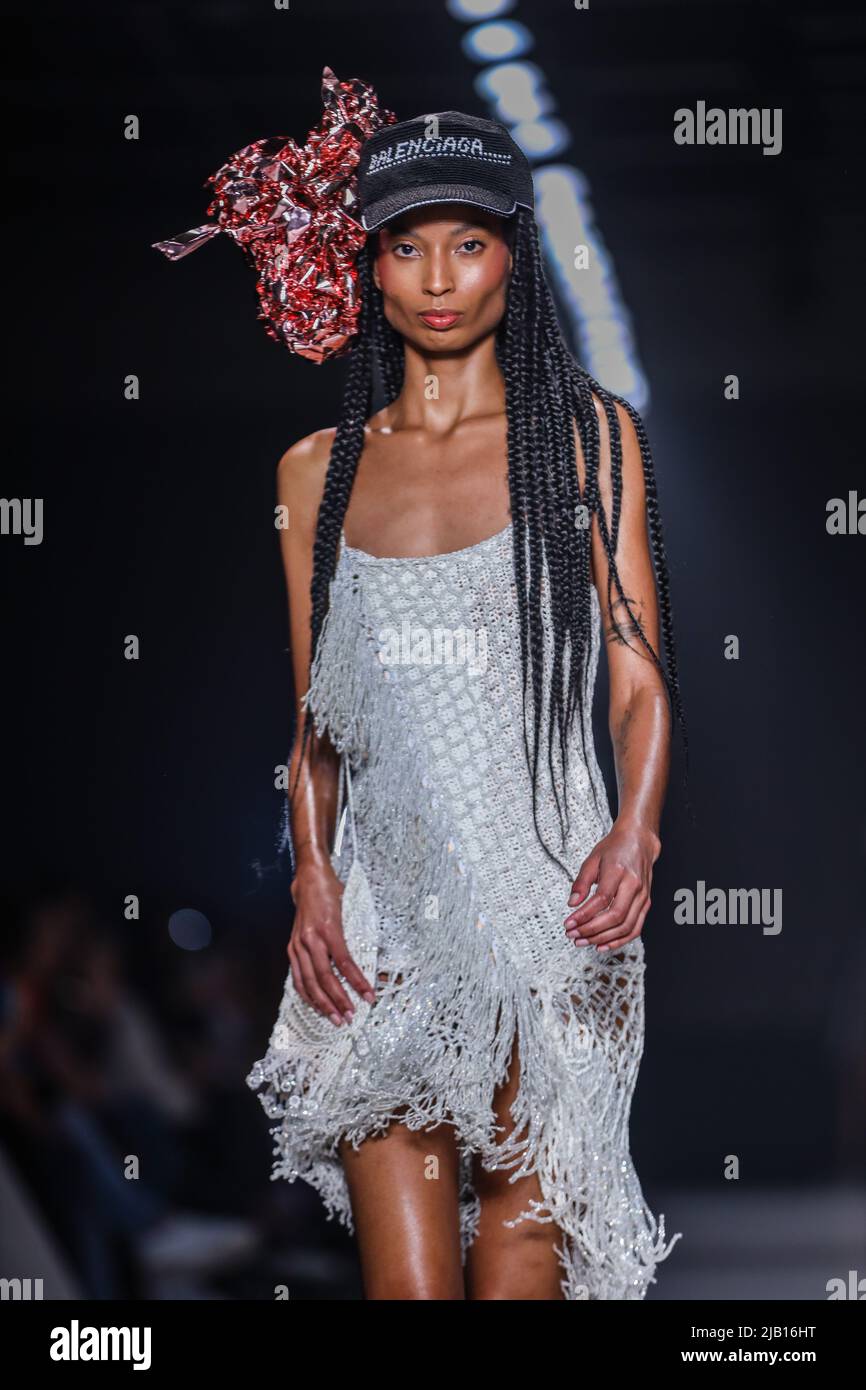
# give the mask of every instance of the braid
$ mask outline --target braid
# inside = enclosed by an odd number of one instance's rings
[[[608,564],[608,606],[611,610],[614,585],[639,638],[662,676],[669,702],[681,730],[688,767],[688,744],[677,670],[669,580],[651,452],[643,422],[629,402],[603,388],[571,355],[562,334],[544,270],[537,225],[531,213],[520,207],[507,225],[514,259],[506,306],[496,337],[496,355],[505,381],[508,469],[523,681],[523,740],[533,786],[533,817],[537,835],[548,856],[570,872],[544,842],[537,818],[538,768],[542,724],[547,728],[547,764],[564,839],[569,817],[555,773],[555,747],[562,772],[561,785],[567,786],[569,742],[575,713],[579,711],[582,751],[588,769],[588,662],[592,639],[591,522],[595,515]],[[359,257],[362,309],[317,521],[311,589],[311,650],[315,654],[328,605],[342,527],[364,442],[364,429],[371,412],[374,368],[388,403],[398,396],[403,384],[404,357],[402,337],[389,325],[373,275],[373,238]],[[622,506],[622,440],[617,405],[623,406],[635,426],[643,467],[650,541],[667,669],[651,646],[624,593],[615,560]],[[606,516],[599,489],[600,429],[593,395],[604,409],[609,431],[612,499],[610,519]],[[582,494],[576,465],[574,421],[577,427],[586,468]],[[305,710],[299,773],[313,721],[310,709]],[[542,590],[549,585],[550,642],[542,618]],[[590,772],[591,791],[598,810],[598,792]],[[545,689],[547,659],[552,675]]]
[[[315,653],[329,602],[330,582],[335,572],[341,529],[363,447],[365,425],[371,412],[372,392],[372,374],[376,337],[373,331],[374,301],[371,263],[368,256],[361,255],[359,267],[359,291],[363,297],[357,341],[351,354],[339,421],[335,433],[318,514],[314,544],[311,586],[311,651]],[[295,791],[298,786],[306,748],[313,726],[313,715],[309,707],[305,712]]]

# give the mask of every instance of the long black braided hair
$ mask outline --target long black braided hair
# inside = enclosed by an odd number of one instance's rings
[[[554,765],[554,747],[558,746],[563,786],[567,775],[569,741],[575,710],[579,711],[584,758],[587,751],[586,671],[592,631],[590,548],[592,519],[595,515],[608,562],[608,608],[613,613],[612,590],[615,585],[629,623],[658,668],[681,733],[688,765],[688,741],[679,687],[668,572],[650,447],[641,418],[628,401],[606,390],[574,359],[563,337],[544,270],[537,225],[532,211],[519,207],[504,223],[514,259],[504,315],[496,331],[496,355],[505,379],[508,469],[523,675],[524,743],[533,786],[533,816],[537,835],[549,857],[562,864],[545,843],[536,815],[538,763],[544,707],[545,632],[541,617],[542,564],[546,556],[552,621],[547,760],[563,837],[567,833]],[[329,583],[335,571],[340,537],[372,408],[375,367],[388,404],[401,393],[404,369],[403,338],[385,318],[382,296],[373,279],[376,233],[359,255],[359,285],[362,307],[317,520],[311,589],[311,651],[315,653],[329,601]],[[623,591],[615,561],[622,498],[622,446],[617,404],[623,407],[634,424],[642,458],[651,553],[655,572],[666,667],[650,644]],[[599,489],[600,429],[592,392],[602,404],[609,425],[612,514],[606,516]],[[313,724],[313,713],[306,709],[298,767],[298,782]],[[580,492],[573,429],[576,420],[585,464],[584,489]],[[532,749],[527,731],[527,684],[532,688]],[[629,640],[614,618],[619,638]]]

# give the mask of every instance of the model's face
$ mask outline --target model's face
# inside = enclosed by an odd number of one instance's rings
[[[393,328],[424,353],[465,349],[495,330],[504,314],[512,261],[501,218],[466,203],[432,205],[411,210],[378,231],[378,243],[374,265],[374,278],[383,295],[385,316]]]

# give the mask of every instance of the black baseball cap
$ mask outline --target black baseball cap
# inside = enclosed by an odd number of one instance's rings
[[[362,144],[357,169],[357,188],[361,223],[367,231],[374,231],[390,219],[411,208],[439,202],[466,201],[501,215],[512,215],[518,205],[534,210],[534,191],[530,163],[505,126],[496,122],[450,110],[382,127]]]

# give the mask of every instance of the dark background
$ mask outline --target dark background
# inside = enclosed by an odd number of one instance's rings
[[[366,79],[399,118],[450,108],[491,115],[473,87],[478,69],[459,46],[466,27],[438,3],[223,3],[2,6],[7,55],[4,67],[7,243],[4,496],[44,497],[45,538],[39,547],[5,535],[4,684],[10,703],[3,759],[9,825],[3,846],[8,979],[14,982],[45,903],[63,903],[75,972],[74,890],[87,930],[115,942],[123,984],[155,1022],[172,1063],[208,1098],[202,1129],[193,1129],[173,1201],[245,1218],[309,1260],[294,1280],[312,1296],[352,1296],[351,1256],[309,1193],[269,1190],[267,1123],[242,1077],[265,1047],[286,969],[290,864],[277,850],[281,803],[272,781],[290,743],[291,681],[285,596],[273,515],[276,460],[294,439],[337,420],[345,362],[313,367],[270,342],[257,320],[253,275],[225,236],[173,266],[150,244],[206,220],[205,178],[239,147],[265,134],[305,135],[321,118],[320,69]],[[826,1279],[848,1267],[832,1232],[863,1240],[863,1099],[863,537],[826,534],[826,501],[866,487],[862,439],[863,88],[866,16],[853,5],[594,1],[585,13],[549,1],[515,6],[573,142],[559,157],[585,173],[652,392],[644,415],[655,454],[691,750],[693,820],[683,805],[678,746],[647,926],[647,1042],[632,1114],[632,1149],[647,1195],[685,1237],[659,1275],[659,1297],[822,1297]],[[671,136],[675,108],[707,105],[783,107],[783,152],[773,158],[752,147],[680,147]],[[766,937],[758,926],[679,926],[673,920],[673,892],[696,885],[784,890],[783,932]],[[210,945],[185,953],[168,936],[169,915],[191,907],[208,919]],[[222,1296],[270,1296],[266,1262],[221,1285]],[[800,1283],[773,1241],[790,1227],[808,1233]],[[226,1054],[217,1084],[194,1069],[215,1035]],[[346,1259],[344,1294],[336,1294],[336,1266],[314,1262],[322,1244]],[[123,660],[126,634],[141,636],[141,660]],[[124,920],[124,896],[140,894],[141,920]],[[72,1262],[91,1293],[73,1238],[60,1230]],[[141,400],[124,401],[126,374],[140,376]],[[611,773],[599,687],[599,751]],[[723,399],[727,374],[739,375],[740,400]],[[723,1162],[739,1155],[740,1181],[724,1181]],[[140,139],[123,139],[127,114],[140,116]],[[740,637],[740,660],[723,659],[728,634]],[[730,1249],[736,1213],[746,1244]]]

